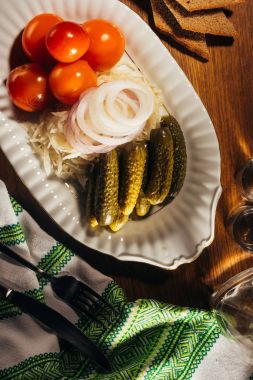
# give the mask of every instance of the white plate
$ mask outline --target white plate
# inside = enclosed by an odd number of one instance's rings
[[[0,145],[19,176],[49,215],[69,234],[86,245],[102,252],[112,255],[118,259],[143,262],[173,270],[180,264],[191,262],[196,259],[204,248],[210,244],[214,237],[214,224],[217,202],[221,193],[220,178],[220,156],[218,142],[213,125],[202,103],[184,74],[170,54],[146,23],[136,14],[123,4],[116,0],[99,0],[8,0],[1,3],[0,29],[1,84],[0,91]],[[142,221],[129,222],[122,231],[112,234],[104,230],[100,233],[91,236],[81,219],[79,204],[69,189],[60,181],[54,178],[47,178],[38,160],[27,143],[25,132],[14,119],[3,81],[6,77],[9,70],[9,54],[13,42],[28,20],[37,14],[44,12],[53,12],[66,19],[80,22],[90,18],[105,18],[117,24],[122,30],[126,38],[126,49],[140,69],[160,87],[164,96],[165,104],[182,126],[187,145],[188,161],[187,173],[183,189],[173,203],[154,215]]]

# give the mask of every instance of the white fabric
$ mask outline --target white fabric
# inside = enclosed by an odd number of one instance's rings
[[[191,380],[244,380],[249,379],[253,371],[253,365],[251,365],[245,360],[245,356],[243,351],[241,347],[235,343],[229,340],[225,336],[220,336],[212,348],[204,358],[194,374]]]
[[[0,320],[0,369],[7,368],[17,364],[31,356],[48,352],[59,352],[59,346],[57,337],[28,315],[23,314],[15,317]],[[0,180],[0,227],[21,223],[25,234],[26,242],[11,248],[16,252],[35,264],[37,264],[56,243],[54,239],[44,232],[24,209],[16,218],[5,184]],[[0,284],[6,287],[21,291],[39,288],[37,277],[31,270],[27,269],[8,258],[4,254],[0,253]],[[62,269],[69,272],[101,293],[105,288],[111,279],[97,271],[77,256],[73,256],[70,262]],[[50,286],[48,284],[43,291],[46,303],[51,307],[60,312],[73,323],[77,322],[78,317],[74,311],[62,301],[55,296]]]

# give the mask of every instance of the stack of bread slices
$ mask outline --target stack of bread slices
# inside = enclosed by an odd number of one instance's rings
[[[185,48],[208,61],[209,52],[206,40],[207,35],[221,36],[225,37],[234,38],[238,33],[224,11],[230,7],[242,3],[246,0],[150,0],[155,26],[161,33],[168,35]]]

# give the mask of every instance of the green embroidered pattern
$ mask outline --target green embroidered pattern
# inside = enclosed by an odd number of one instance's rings
[[[10,195],[10,200],[14,211],[16,216],[18,216],[23,210],[23,209],[19,203],[12,197]]]
[[[110,281],[102,296],[116,308],[120,313],[118,318],[115,322],[115,316],[110,308],[102,308],[100,302],[97,302],[93,310],[94,315],[98,315],[100,320],[107,326],[108,324],[102,315],[106,315],[106,318],[110,320],[110,326],[106,329],[102,326],[89,318],[84,314],[79,320],[77,324],[80,330],[84,332],[90,339],[101,347],[105,353],[110,350],[112,342],[118,335],[123,327],[131,310],[130,303],[127,304],[123,291],[114,281]],[[80,364],[78,371],[72,374],[74,379],[90,379],[91,374],[96,374],[93,364],[87,359],[84,359]]]
[[[150,369],[144,379],[146,380],[155,378],[156,379],[185,380],[190,379],[198,366],[207,353],[215,343],[220,334],[219,328],[215,319],[211,313],[203,312],[195,310],[197,311],[190,311],[189,315],[184,320],[180,329],[176,328],[173,333],[171,342],[165,342],[164,347],[167,351],[160,350],[153,363],[150,363]]]
[[[4,370],[0,370],[0,376],[1,380],[36,380],[34,379],[52,380],[63,379],[62,374],[60,370],[60,353],[44,353],[46,354],[37,355],[28,359],[17,365],[13,367]]]
[[[11,302],[2,300],[0,302],[0,320],[2,320],[6,318],[14,317],[18,315],[21,315],[22,313],[20,309],[12,304]],[[40,289],[33,289],[35,290],[30,290],[23,293],[31,297],[36,299],[41,302],[44,302],[44,296]]]
[[[57,242],[41,260],[38,264],[37,266],[41,269],[51,274],[58,274],[71,259],[74,255],[75,254],[60,243]],[[48,280],[38,275],[39,285],[40,283],[40,289],[44,288],[48,282]]]
[[[4,244],[9,246],[14,245],[16,245],[25,242],[25,239],[22,227],[21,226],[18,222],[17,224],[7,225],[0,228],[0,241]]]
[[[119,314],[117,318],[110,308],[103,307],[99,301],[95,304],[92,311],[107,327],[102,326],[98,323],[89,319],[85,314],[81,314],[77,325],[88,337],[100,347],[107,356],[113,369],[110,374],[106,373],[92,362],[71,346],[65,343],[61,347],[61,353],[46,353],[32,357],[13,367],[0,371],[0,378],[4,380],[28,380],[32,379],[55,380],[86,380],[189,380],[198,366],[219,337],[220,332],[214,316],[211,312],[195,310],[169,305],[152,300],[138,300],[132,303],[126,301],[123,291],[113,280],[108,285],[102,296],[118,309]],[[57,242],[41,260],[38,265],[41,269],[53,274],[58,274],[75,254]],[[7,245],[19,244],[26,241],[21,227],[19,223],[0,228],[0,239]],[[0,319],[21,315],[20,310],[6,301],[0,301]],[[43,288],[48,282],[38,275],[39,289],[29,290],[26,294],[44,303]],[[11,198],[12,205],[16,216],[22,212],[22,208],[15,200]],[[106,319],[110,320],[109,326]]]
[[[208,324],[210,328],[205,332],[203,334],[200,338],[194,349],[188,362],[179,378],[180,379],[189,380],[203,359],[208,353],[213,346],[220,335],[220,331],[216,321],[215,318],[212,322],[211,319]],[[207,323],[204,320],[203,323]],[[182,365],[183,368],[183,362]]]
[[[181,337],[191,320],[195,317],[197,312],[185,311],[181,316],[177,307],[174,311],[173,307],[168,311],[171,315],[170,319],[175,321],[171,327],[167,332],[164,339],[161,343],[161,347],[154,357],[153,360],[148,363],[150,368],[147,372],[145,379],[149,379],[156,378],[156,376],[163,376],[165,369],[168,374],[168,379],[173,379],[176,374],[174,373],[170,374],[169,369],[167,365],[166,366],[169,357],[174,365],[173,354],[178,347]],[[172,365],[173,373],[175,368]]]
[[[65,248],[62,244],[58,243],[54,246],[53,246],[43,259],[42,259],[38,265],[41,269],[46,270],[50,273],[54,274],[58,274],[66,264],[70,261],[73,254],[70,250]],[[0,320],[3,319],[16,316],[22,314],[20,310],[15,306],[13,306],[10,302],[4,301],[0,301]],[[44,297],[42,291],[44,287],[48,282],[48,281],[38,275],[39,285],[39,289],[29,290],[24,293],[40,301],[44,302]]]
[[[15,306],[9,302],[7,301],[1,300],[0,303],[0,320],[2,320],[8,318],[14,317],[18,315],[21,315],[22,313],[19,308]]]
[[[104,375],[92,369],[92,364],[86,361],[80,366],[79,371],[72,375],[74,379],[94,379],[98,380],[107,379],[146,379],[160,379],[190,379],[198,365],[219,336],[219,329],[212,313],[205,312],[161,304],[151,300],[141,300],[133,304],[125,304],[120,317],[120,322],[110,330],[105,330],[98,325],[85,323],[82,317],[77,325],[95,342],[107,353],[113,368],[113,373]],[[116,284],[112,283],[107,288],[114,288]]]
[[[49,379],[53,372],[55,377],[50,379],[95,380],[120,380],[124,379],[135,380],[189,380],[201,361],[216,341],[220,332],[212,312],[194,310],[168,305],[150,300],[139,300],[133,303],[126,303],[122,290],[112,281],[102,295],[120,310],[118,321],[110,310],[102,310],[99,303],[95,306],[94,311],[99,318],[103,318],[104,313],[111,318],[112,323],[106,328],[90,320],[83,315],[78,322],[78,327],[97,344],[101,347],[106,354],[112,366],[111,374],[106,373],[76,350],[66,344],[62,348],[61,355],[57,354],[51,358],[46,354],[33,357],[14,367],[0,372],[0,379]]]
[[[25,294],[31,297],[36,299],[41,302],[44,302],[44,296],[43,292],[39,289],[32,289],[34,290],[29,290],[24,292],[24,294]]]

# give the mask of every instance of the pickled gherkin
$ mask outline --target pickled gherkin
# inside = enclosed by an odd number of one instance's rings
[[[171,187],[168,195],[166,199],[166,203],[170,203],[177,195],[181,189],[183,185],[186,173],[187,157],[186,147],[183,133],[178,122],[172,115],[168,115],[163,117],[161,121],[161,127],[169,128],[172,136],[174,148],[174,165],[172,179]]]
[[[146,196],[144,192],[146,188],[148,179],[149,160],[149,156],[147,153],[147,157],[146,161],[143,175],[143,179],[141,189],[136,203],[135,210],[137,216],[142,217],[148,214],[149,210],[150,212],[151,205]]]
[[[138,198],[142,183],[143,179],[144,170],[147,157],[147,146],[145,142],[136,142],[132,143],[122,152],[120,170],[121,168],[120,181],[119,205],[121,212],[126,216],[130,215],[134,209],[136,202]]]
[[[95,193],[95,217],[99,225],[102,226],[110,225],[114,220],[117,216],[118,212],[118,200],[119,178],[119,174],[118,155],[115,149],[105,154],[101,154],[98,161],[96,178]]]
[[[156,205],[162,203],[167,196],[170,190],[171,185],[174,161],[173,150],[173,140],[169,128],[159,128],[151,130],[150,139],[150,153],[151,167],[150,176],[145,194],[147,198],[152,205]]]
[[[147,198],[143,190],[141,190],[135,206],[136,215],[142,217],[147,215],[150,210],[151,206],[151,204],[150,202]]]
[[[102,154],[91,164],[87,189],[87,202],[86,209],[88,221],[91,227],[102,226],[107,226],[114,232],[118,231],[131,219],[142,217],[148,214],[152,206],[161,204],[164,205],[171,202],[177,195],[182,188],[186,173],[187,157],[186,147],[183,133],[176,119],[172,115],[162,117],[160,124],[160,128],[156,128],[151,130],[149,141],[134,141],[122,147],[115,149],[108,153]]]
[[[119,231],[127,222],[128,220],[128,216],[124,215],[121,211],[119,211],[117,216],[113,222],[109,226],[112,231],[115,232]]]
[[[88,172],[87,190],[86,199],[86,214],[89,225],[94,229],[97,225],[98,227],[98,223],[95,216],[95,202],[94,195],[96,179],[96,167],[95,165],[91,165]]]

